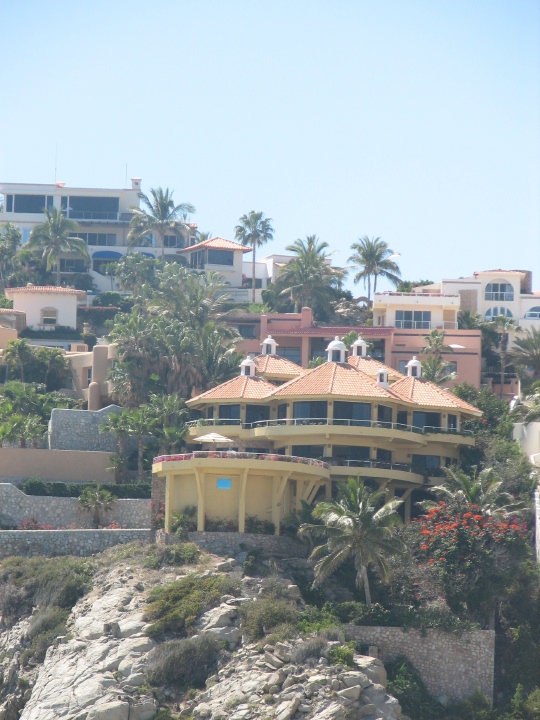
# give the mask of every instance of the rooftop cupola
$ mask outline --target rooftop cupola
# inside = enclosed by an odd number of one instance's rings
[[[267,335],[269,336],[261,343],[262,351],[262,355],[277,355],[277,349],[278,343],[273,339],[271,335]]]
[[[327,354],[327,362],[332,362],[345,363],[346,359],[346,347],[344,343],[340,340],[339,336],[335,336],[334,340],[330,342],[326,350]]]
[[[249,356],[240,363],[241,376],[249,376],[254,377],[256,374],[256,364],[251,356]]]
[[[363,336],[359,336],[352,345],[351,350],[352,356],[365,357],[367,356],[367,345],[366,341],[361,337]]]
[[[378,385],[388,390],[389,386],[388,372],[384,367],[380,367],[377,372],[377,381]]]
[[[409,377],[420,378],[422,374],[422,363],[418,360],[416,356],[412,356],[414,357],[408,362],[406,366],[407,370],[407,374]]]

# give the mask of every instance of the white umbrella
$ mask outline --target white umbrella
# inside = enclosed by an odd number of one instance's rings
[[[193,442],[206,443],[220,444],[225,443],[233,443],[233,440],[218,433],[212,432],[205,435],[195,438],[194,438]]]

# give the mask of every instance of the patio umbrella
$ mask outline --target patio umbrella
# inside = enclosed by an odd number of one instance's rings
[[[195,438],[194,438],[193,442],[206,443],[218,444],[222,444],[233,443],[233,440],[218,433],[212,432],[205,435]]]

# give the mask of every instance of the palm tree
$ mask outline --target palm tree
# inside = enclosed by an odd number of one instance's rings
[[[443,360],[439,355],[433,355],[421,361],[422,367],[422,377],[427,380],[435,384],[440,385],[455,380],[456,376],[455,372],[451,370],[451,365]]]
[[[520,368],[526,369],[530,368],[535,379],[540,379],[540,330],[535,328],[526,331],[525,335],[519,338],[515,339],[513,347],[509,354],[511,361]]]
[[[195,212],[195,207],[189,203],[175,204],[172,196],[174,191],[160,188],[150,188],[150,197],[141,192],[139,196],[146,208],[132,207],[133,214],[128,235],[128,241],[131,246],[143,245],[149,238],[154,233],[162,250],[161,254],[164,258],[165,235],[172,235],[179,237],[189,228],[185,221],[186,214]]]
[[[3,353],[3,358],[6,365],[10,368],[17,369],[21,382],[24,383],[28,371],[30,371],[34,361],[34,352],[32,347],[26,339],[9,341]]]
[[[0,232],[0,283],[2,288],[6,287],[7,281],[14,268],[14,262],[21,243],[21,234],[20,230],[10,223],[6,223]]]
[[[421,351],[422,354],[429,354],[440,358],[443,353],[453,353],[453,348],[445,343],[445,332],[434,328],[429,334],[423,338],[426,342],[426,346]]]
[[[326,306],[335,295],[335,290],[339,290],[345,271],[330,266],[327,261],[330,256],[326,251],[329,246],[327,242],[322,242],[314,235],[309,235],[305,240],[299,239],[285,248],[296,256],[282,269],[278,278],[278,284],[282,295],[289,296],[294,303],[296,313],[304,306]]]
[[[373,292],[376,292],[378,276],[388,280],[396,286],[399,282],[401,273],[397,264],[393,261],[392,257],[397,255],[387,244],[379,238],[371,238],[365,236],[351,246],[354,253],[347,260],[360,269],[353,278],[356,284],[362,279],[368,290],[368,302],[371,306],[371,280],[373,277]]]
[[[519,331],[522,329],[517,325],[516,321],[506,315],[501,314],[494,318],[493,323],[493,327],[499,333],[500,360],[501,364],[500,387],[499,397],[502,399],[503,395],[505,375],[508,353],[509,335],[512,330]]]
[[[81,507],[85,510],[91,511],[93,515],[93,523],[95,528],[99,527],[101,523],[101,514],[108,511],[117,498],[108,491],[97,487],[89,487],[84,488],[79,496],[78,500]]]
[[[405,548],[404,544],[394,533],[394,527],[402,522],[396,511],[402,501],[398,500],[384,501],[385,489],[372,491],[358,479],[350,477],[348,481],[340,486],[337,500],[329,500],[320,502],[313,511],[314,517],[322,520],[325,525],[303,524],[299,530],[300,534],[326,535],[326,544],[316,547],[309,559],[316,559],[314,587],[319,585],[332,574],[346,561],[351,558],[354,562],[356,573],[356,584],[359,589],[364,586],[367,607],[372,606],[367,570],[369,564],[376,564],[384,578],[388,573],[386,556],[403,552]]]
[[[478,473],[475,466],[471,476],[463,472],[449,468],[444,468],[446,479],[444,485],[435,486],[429,489],[439,498],[446,501],[457,501],[477,506],[483,513],[497,517],[502,517],[522,511],[525,507],[521,501],[517,501],[511,494],[502,490],[503,481],[495,475],[491,468],[487,468]],[[419,503],[424,509],[431,509],[436,503],[426,501]]]
[[[244,246],[251,246],[253,252],[252,259],[252,302],[255,303],[256,278],[255,273],[256,249],[273,239],[274,230],[271,224],[273,219],[265,217],[263,211],[252,211],[248,214],[242,215],[239,220],[239,224],[235,228],[235,238],[241,242]]]
[[[86,244],[81,238],[74,236],[79,226],[75,222],[66,218],[62,211],[53,207],[44,209],[46,220],[34,227],[25,246],[25,250],[37,250],[41,252],[42,259],[46,262],[46,268],[49,273],[56,264],[56,285],[60,286],[60,255],[64,253],[77,253],[88,259],[89,257]]]
[[[115,463],[118,473],[118,481],[121,485],[125,478],[126,462],[126,439],[128,435],[128,426],[126,412],[117,412],[109,415],[104,423],[99,428],[104,432],[112,432],[116,438],[118,446],[118,454],[119,462]]]

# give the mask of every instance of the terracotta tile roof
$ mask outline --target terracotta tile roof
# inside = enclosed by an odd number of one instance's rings
[[[7,314],[22,315],[26,315],[25,311],[9,309],[7,308],[0,308],[0,314]]]
[[[283,357],[276,355],[260,355],[253,358],[257,368],[257,373],[261,375],[284,376],[290,378],[295,377],[303,373],[304,369],[295,363]]]
[[[367,356],[349,356],[347,362],[357,369],[373,377],[376,377],[379,369],[382,368],[388,373],[390,377],[401,378],[406,377],[397,370],[388,366],[374,358]]]
[[[389,391],[381,387],[373,378],[345,363],[327,362],[315,368],[307,371],[303,375],[284,384],[273,392],[273,397],[306,396],[346,396],[351,397],[395,399]]]
[[[75,294],[82,299],[87,297],[86,291],[71,288],[52,286],[41,286],[27,285],[29,286],[20,287],[6,288],[4,292],[7,298],[12,293],[33,293]]]
[[[187,248],[183,248],[177,252],[181,253],[190,252],[196,250],[207,248],[229,250],[242,250],[244,253],[253,251],[252,249],[236,242],[219,237],[215,237],[203,241]]]
[[[422,378],[415,378],[406,376],[392,384],[390,389],[393,394],[402,399],[424,407],[448,408],[452,408],[470,413],[479,416],[482,414],[480,410],[462,400],[450,392]]]
[[[367,337],[390,336],[394,331],[393,327],[380,327],[375,328],[371,327],[326,326],[310,326],[306,327],[299,327],[295,329],[285,330],[271,328],[274,335],[309,335],[326,337],[330,337],[333,339],[336,335],[341,336],[345,335],[353,331],[359,332],[362,336]]]
[[[246,376],[238,376],[218,386],[187,401],[188,406],[194,404],[201,400],[236,400],[245,399],[256,400],[266,398],[275,390],[275,386],[269,383],[260,377]]]

